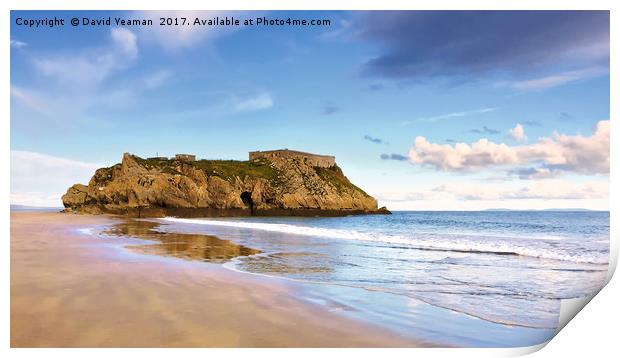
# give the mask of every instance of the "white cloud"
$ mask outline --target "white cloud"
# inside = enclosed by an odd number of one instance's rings
[[[88,183],[97,168],[102,167],[102,165],[77,161],[35,152],[11,150],[11,204],[42,206],[61,206],[60,197],[72,185],[76,183]]]
[[[207,42],[223,35],[238,30],[237,26],[194,26],[193,23],[195,18],[206,20],[218,17],[233,16],[236,18],[243,18],[242,12],[220,11],[204,11],[200,10],[194,11],[179,10],[177,11],[137,11],[138,16],[145,18],[152,19],[154,23],[160,24],[160,17],[176,19],[180,22],[182,17],[192,25],[166,26],[156,26],[152,28],[144,28],[140,33],[141,38],[145,38],[145,41],[155,43],[163,48],[167,50],[174,51],[194,46],[202,42]]]
[[[474,171],[493,167],[502,166],[534,164],[540,164],[548,168],[565,171],[586,174],[609,174],[610,136],[610,123],[608,119],[597,123],[594,133],[587,137],[580,135],[571,136],[554,133],[550,138],[540,138],[537,143],[529,145],[511,146],[494,143],[485,138],[480,139],[472,144],[458,143],[454,145],[432,143],[422,136],[418,136],[409,151],[409,161],[415,164],[431,166],[438,170],[451,171]]]
[[[27,43],[19,40],[11,39],[10,41],[10,45],[11,47],[19,49],[24,47],[28,45]]]
[[[273,99],[269,93],[260,93],[256,95],[251,97],[241,99],[237,98],[233,99],[233,110],[237,112],[244,112],[257,111],[267,109],[273,107]]]
[[[138,50],[136,36],[131,31],[124,28],[113,28],[110,33],[111,41],[109,45],[104,47],[92,49],[89,51],[79,54],[65,54],[60,56],[46,57],[42,57],[35,60],[35,65],[43,75],[54,78],[61,84],[68,85],[67,87],[73,88],[76,84],[89,87],[95,86],[104,80],[112,71],[126,68],[138,55]]]
[[[519,123],[517,123],[515,127],[509,130],[509,134],[512,139],[519,141],[523,141],[527,140],[527,136],[525,135],[524,126]]]
[[[111,36],[115,44],[128,59],[134,59],[137,57],[138,53],[137,43],[135,34],[129,30],[124,28],[113,28],[111,31]]]
[[[432,166],[439,170],[457,171],[461,170],[466,171],[497,165],[518,164],[520,159],[516,151],[512,148],[503,143],[499,144],[494,143],[485,138],[479,140],[471,145],[464,143],[457,143],[453,146],[448,144],[440,144],[432,143],[422,136],[418,136],[415,140],[414,145],[409,151],[409,159],[412,163]]]
[[[560,74],[531,79],[512,83],[512,87],[521,90],[542,90],[562,85],[576,81],[608,74],[609,72],[608,68],[597,67],[588,68],[579,70],[565,72]]]

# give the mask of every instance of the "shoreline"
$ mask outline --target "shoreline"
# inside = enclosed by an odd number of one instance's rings
[[[238,208],[222,209],[205,207],[197,208],[151,207],[130,207],[113,209],[97,206],[89,206],[77,209],[76,213],[83,215],[108,215],[129,218],[162,218],[167,217],[190,218],[215,218],[238,217],[338,217],[364,215],[391,215],[390,211],[384,207],[373,210],[347,209],[338,210],[330,209],[301,208],[295,209],[252,209],[248,208],[244,209]],[[72,212],[72,208],[64,208],[63,210],[68,213]]]
[[[90,216],[51,212],[11,211],[11,347],[408,347],[427,346],[422,342],[409,339],[393,332],[330,312],[328,308],[295,297],[295,287],[281,280],[260,277],[230,270],[219,265],[155,255],[118,251],[119,246],[127,245],[126,241],[114,238],[103,241],[78,230],[116,223],[124,219],[105,215]]]

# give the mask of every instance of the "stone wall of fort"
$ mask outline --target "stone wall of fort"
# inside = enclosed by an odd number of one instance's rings
[[[289,158],[300,159],[305,161],[309,164],[313,166],[322,167],[326,168],[334,166],[336,164],[334,156],[320,155],[309,153],[285,149],[280,150],[264,151],[259,151],[249,152],[249,160],[251,161],[263,158],[267,159],[274,158]]]
[[[196,161],[196,156],[192,154],[176,154],[175,157],[176,160],[183,161],[187,161],[191,162]]]

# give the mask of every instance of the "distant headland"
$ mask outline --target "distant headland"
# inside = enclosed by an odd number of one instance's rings
[[[140,217],[180,216],[184,217],[223,216],[338,216],[364,214],[390,214],[386,207],[378,208],[376,199],[351,183],[338,166],[334,156],[316,154],[286,149],[249,152],[248,161],[197,159],[195,154],[177,154],[173,157],[152,157],[144,159],[126,152],[121,162],[110,167],[97,169],[88,185],[76,184],[70,187],[62,199],[66,211],[79,213],[96,214],[106,213]]]

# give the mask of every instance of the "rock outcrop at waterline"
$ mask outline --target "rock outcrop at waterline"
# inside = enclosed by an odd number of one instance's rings
[[[74,184],[61,199],[67,211],[92,214],[107,213],[135,216],[187,216],[272,215],[317,215],[334,216],[354,214],[388,214],[388,210],[384,208],[378,209],[376,200],[350,182],[337,165],[327,167],[317,166],[302,157],[274,157],[256,159],[251,161],[207,160],[196,161],[162,158],[144,159],[125,152],[121,163],[97,170],[88,185]]]

